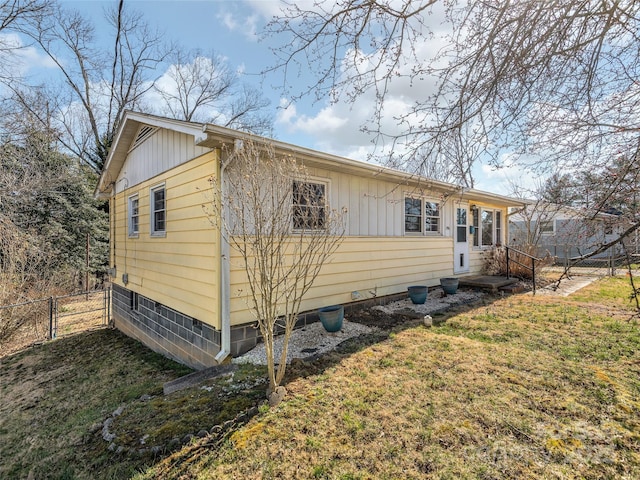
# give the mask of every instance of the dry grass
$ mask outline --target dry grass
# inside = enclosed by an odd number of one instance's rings
[[[219,452],[197,446],[186,448],[143,474],[139,478],[317,478],[346,479],[425,478],[640,478],[640,332],[625,302],[625,280],[614,279],[598,284],[574,298],[512,296],[450,317],[445,324],[429,329],[414,323],[392,333],[386,340],[366,346],[351,354],[332,354],[324,371],[289,381],[287,400],[234,433]]]
[[[30,346],[42,343],[49,339],[50,318],[49,307],[49,300],[46,298],[37,300],[33,303],[0,310],[0,324],[5,320],[2,316],[9,317],[15,317],[20,320],[20,325],[7,336],[0,335],[0,357],[16,353]],[[57,326],[56,337],[62,337],[106,326],[107,312],[105,306],[105,291],[99,290],[87,294],[77,295],[67,295],[56,297],[59,317]]]
[[[207,390],[195,387],[166,395],[162,394],[162,384],[191,371],[153,352],[115,330],[101,329],[69,336],[11,355],[0,357],[0,476],[4,479],[126,479],[167,455],[166,451],[143,454],[138,450],[143,447],[140,439],[146,439],[149,447],[153,445],[166,446],[171,438],[192,434],[235,417],[239,411],[256,404],[264,395],[264,384],[253,386],[254,377],[264,377],[264,369],[243,367],[234,373],[235,385],[226,377],[207,381]],[[108,450],[109,444],[102,437],[101,424],[118,407],[125,407],[123,413],[115,419],[111,427],[115,444],[130,449],[126,454]],[[152,397],[142,402],[141,395]]]

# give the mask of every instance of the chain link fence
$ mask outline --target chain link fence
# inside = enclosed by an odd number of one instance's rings
[[[107,289],[83,292],[67,295],[39,299],[12,305],[0,306],[0,356],[28,345],[90,329],[103,327],[108,324],[111,314],[111,288]]]

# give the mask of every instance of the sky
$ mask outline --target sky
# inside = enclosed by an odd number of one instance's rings
[[[372,99],[366,95],[353,105],[343,102],[313,101],[307,98],[291,104],[278,87],[282,85],[281,73],[277,72],[262,77],[260,73],[274,64],[275,58],[270,48],[277,45],[279,39],[262,37],[262,28],[273,16],[278,14],[282,4],[277,0],[124,0],[127,5],[141,12],[150,25],[162,31],[168,40],[176,41],[187,49],[199,48],[205,52],[213,51],[224,57],[229,67],[242,73],[243,80],[259,88],[270,101],[270,110],[274,117],[274,137],[281,141],[358,160],[366,160],[372,149],[371,138],[359,130],[361,123],[372,116]],[[506,168],[496,171],[485,165],[477,165],[474,172],[477,189],[506,195],[511,194],[511,183],[531,176],[516,167]],[[95,20],[98,35],[106,35],[107,28],[103,13],[106,7],[116,5],[116,1],[86,0],[61,0],[64,6],[78,10]],[[411,96],[422,93],[405,89],[399,85],[394,100],[398,109],[412,100]],[[53,68],[50,62],[33,51],[26,51],[29,65],[39,65],[41,69]],[[295,80],[304,86],[311,80],[303,75]]]

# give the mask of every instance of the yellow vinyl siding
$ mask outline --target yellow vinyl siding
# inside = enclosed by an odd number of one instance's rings
[[[114,214],[116,283],[220,329],[220,279],[219,234],[212,226],[203,207],[210,204],[212,193],[208,180],[217,170],[217,153],[210,152],[121,191],[112,203]],[[441,200],[441,235],[411,236],[404,234],[404,196],[408,188],[372,176],[367,178],[323,169],[310,169],[312,178],[328,182],[330,202],[333,208],[347,207],[347,236],[304,299],[302,310],[309,310],[335,303],[352,302],[351,292],[358,291],[361,299],[403,292],[407,286],[415,284],[438,285],[440,277],[453,275],[454,240],[452,236],[454,203]],[[231,324],[236,325],[254,321],[248,305],[248,286],[242,260],[232,248],[230,288]],[[164,183],[166,191],[166,236],[152,238],[149,233],[150,210],[149,188]],[[128,196],[138,193],[139,199],[139,234],[137,238],[127,238]],[[483,263],[483,252],[470,246],[469,257],[470,274],[479,273]],[[438,199],[440,194],[425,187],[422,194]],[[502,209],[503,243],[506,231],[506,210]],[[122,284],[122,273],[128,273],[129,282],[126,286]],[[489,204],[477,204],[489,208],[496,208]],[[121,189],[127,182],[120,182]]]
[[[301,309],[309,310],[336,303],[347,303],[351,301],[351,291],[359,291],[362,299],[371,298],[374,291],[377,296],[381,296],[405,291],[408,285],[419,284],[432,286],[438,284],[440,277],[452,275],[452,267],[453,243],[451,238],[443,237],[426,238],[422,237],[346,237],[344,241],[329,263],[325,265],[315,283],[304,299]],[[254,320],[248,306],[248,292],[242,259],[236,252],[232,252],[231,277],[231,324],[241,324]]]
[[[217,170],[217,155],[211,152],[122,191],[115,199],[115,264],[117,268],[115,283],[220,329],[219,310],[219,234],[212,226],[202,206],[206,204],[211,192],[208,180]],[[166,193],[166,236],[153,238],[150,233],[150,188],[164,183]],[[139,196],[139,234],[137,238],[127,238],[128,197],[136,192]],[[123,284],[121,276],[128,273],[128,285]]]

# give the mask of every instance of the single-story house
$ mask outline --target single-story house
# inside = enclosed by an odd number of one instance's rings
[[[584,209],[544,202],[533,202],[525,208],[520,209],[509,217],[510,245],[533,245],[537,247],[537,256],[544,256],[548,254],[556,258],[557,263],[563,264],[570,260],[588,254],[601,246],[609,243],[619,238],[624,228],[619,215],[603,212],[596,213]],[[593,256],[595,260],[608,259],[619,254],[619,247],[615,246]]]
[[[315,319],[313,312],[326,305],[384,301],[406,293],[408,285],[437,285],[440,277],[479,274],[483,265],[483,251],[507,241],[507,209],[522,204],[520,200],[441,182],[367,163],[348,159],[214,125],[174,120],[130,111],[124,115],[96,189],[96,195],[110,202],[110,270],[113,288],[113,320],[117,328],[155,350],[194,368],[205,368],[249,350],[258,342],[258,331],[243,293],[248,291],[241,261],[233,250],[226,254],[227,243],[213,226],[203,208],[211,191],[210,179],[214,176],[219,180],[226,153],[243,140],[268,143],[275,150],[294,156],[310,172],[312,180],[325,191],[330,204],[347,208],[345,238],[304,299],[299,323]]]

